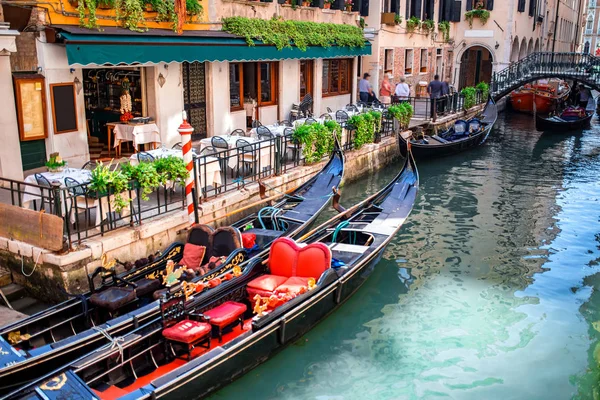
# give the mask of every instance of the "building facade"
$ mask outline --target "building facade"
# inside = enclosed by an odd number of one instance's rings
[[[600,57],[600,26],[598,22],[600,14],[600,3],[596,0],[587,0],[584,10],[584,21],[582,29],[583,37],[583,42],[581,48],[582,52],[595,55]]]
[[[84,11],[82,20],[76,1],[52,0],[27,9],[4,6],[2,19],[8,23],[15,45],[3,50],[7,57],[1,58],[0,83],[13,80],[9,90],[2,90],[2,96],[16,106],[16,117],[0,134],[11,146],[10,150],[0,150],[0,176],[18,179],[42,166],[50,153],[58,152],[72,166],[79,167],[89,159],[114,157],[112,129],[120,117],[120,96],[125,85],[131,94],[131,109],[134,116],[154,118],[163,145],[169,147],[181,140],[177,128],[181,122],[183,110],[187,111],[196,138],[227,134],[236,129],[246,129],[255,120],[268,124],[289,118],[291,108],[309,93],[313,99],[313,112],[318,115],[329,108],[338,109],[356,100],[358,57],[370,53],[370,47],[313,47],[303,51],[295,47],[278,50],[274,47],[261,44],[249,46],[245,39],[222,31],[222,18],[235,16],[241,17],[321,22],[359,26],[362,3],[356,1],[350,10],[339,0],[326,9],[323,1],[315,0],[301,8],[284,2],[232,0],[199,0],[203,13],[187,20],[182,36],[174,33],[170,22],[157,22],[156,12],[145,10],[145,23],[136,30],[126,29],[115,23],[115,10],[97,8],[94,21],[102,29],[90,29],[80,26],[90,22],[89,10]],[[38,104],[34,119],[24,105],[22,96]],[[60,105],[73,104],[72,110]]]

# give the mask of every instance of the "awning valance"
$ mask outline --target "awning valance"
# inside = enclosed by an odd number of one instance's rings
[[[286,59],[307,59],[351,57],[371,54],[371,46],[367,41],[362,48],[356,48],[338,46],[324,47],[310,47],[305,52],[295,47],[279,50],[274,46],[264,44],[257,41],[255,46],[249,46],[244,39],[224,32],[206,31],[185,32],[179,36],[169,31],[152,30],[142,33],[131,32],[123,29],[113,28],[102,33],[69,26],[70,30],[61,27],[56,37],[66,45],[68,61],[70,65],[147,65],[161,62],[224,61],[270,61]]]

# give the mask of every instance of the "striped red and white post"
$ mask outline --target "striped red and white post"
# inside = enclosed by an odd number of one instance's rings
[[[192,190],[194,186],[193,167],[192,146],[191,136],[194,129],[187,121],[187,115],[184,110],[182,114],[184,120],[178,129],[182,139],[182,143],[183,159],[188,171],[188,175],[185,181],[185,186],[186,200],[188,212],[188,216],[190,223],[195,223],[194,212],[194,201],[192,193]]]

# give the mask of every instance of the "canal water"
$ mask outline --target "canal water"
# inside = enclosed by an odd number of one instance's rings
[[[394,239],[368,282],[341,308],[284,351],[211,397],[215,399],[304,399],[327,400],[373,399],[600,399],[600,156],[600,127],[570,136],[536,133],[531,116],[501,114],[488,142],[481,147],[457,156],[419,164],[421,190],[414,211],[401,232]],[[396,174],[399,163],[343,188],[342,201],[347,207],[379,189]]]

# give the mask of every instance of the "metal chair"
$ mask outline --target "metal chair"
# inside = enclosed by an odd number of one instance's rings
[[[77,218],[78,210],[82,208],[85,213],[85,227],[87,228],[89,224],[89,219],[91,218],[90,211],[91,209],[96,207],[94,199],[87,197],[87,186],[82,184],[73,178],[65,177],[64,182],[70,195],[70,206],[68,211],[69,219],[70,219],[73,211],[75,208],[75,226],[79,227],[79,222]]]
[[[270,132],[259,133],[258,136],[259,140],[267,140],[274,139],[274,135],[269,131]]]
[[[38,186],[41,186],[40,191],[41,202],[40,205],[40,210],[45,209],[45,205],[46,201],[51,205],[51,190],[52,185],[46,177],[39,173],[34,175],[34,176]],[[45,197],[43,188],[47,188],[47,194]],[[35,204],[38,200],[34,200],[34,209],[38,210]]]
[[[326,107],[326,109],[328,113],[332,113],[333,111],[330,107]]]
[[[97,164],[97,162],[95,161],[89,160],[91,161],[86,162],[82,167],[83,170],[90,170],[90,171],[96,168]]]
[[[349,118],[348,113],[342,110],[338,110],[336,113],[336,121],[342,125],[343,126],[346,124]]]
[[[238,139],[236,142],[236,146],[238,150],[238,173],[239,171],[239,163],[242,162],[245,170],[247,166],[250,166],[252,171],[254,172],[256,168],[256,161],[257,161],[255,148],[251,143],[246,140],[242,139]],[[244,173],[241,174],[245,177]]]
[[[252,123],[252,128],[256,128],[263,125],[262,124],[259,120],[253,120]]]
[[[260,125],[262,126],[260,126],[256,128],[257,136],[259,136],[267,134],[271,134],[271,132],[267,127]]]
[[[248,135],[246,131],[241,129],[236,129],[232,131],[230,135],[233,136],[242,136],[247,137]]]
[[[319,118],[320,118],[326,121],[328,120],[332,120],[332,116],[328,113],[326,113],[322,114]]]
[[[182,143],[180,142],[177,143],[172,146],[172,149],[177,150],[182,150]]]
[[[345,107],[345,110],[358,113],[359,111],[358,107],[355,105],[351,104],[347,104]]]
[[[138,152],[137,155],[138,162],[152,162],[156,159],[150,153],[144,152]]]
[[[309,125],[313,124],[318,122],[313,118],[307,118],[305,121],[305,125]]]
[[[284,129],[284,136],[292,136],[294,132],[294,130],[293,129],[288,127]]]
[[[202,156],[208,156],[213,155],[217,153],[217,150],[212,146],[208,146],[204,148],[203,148],[198,155],[199,157]]]
[[[221,152],[229,149],[229,145],[226,140],[219,136],[214,136],[211,140],[212,147],[214,147],[219,153],[224,154],[228,153],[221,153]],[[227,180],[226,179],[226,174],[228,163],[227,161],[228,157],[219,155],[219,161],[221,169],[221,172],[223,176],[223,181]],[[233,169],[232,171],[232,178],[233,176]]]
[[[278,121],[280,126],[291,127],[293,126],[291,122],[287,120]]]

